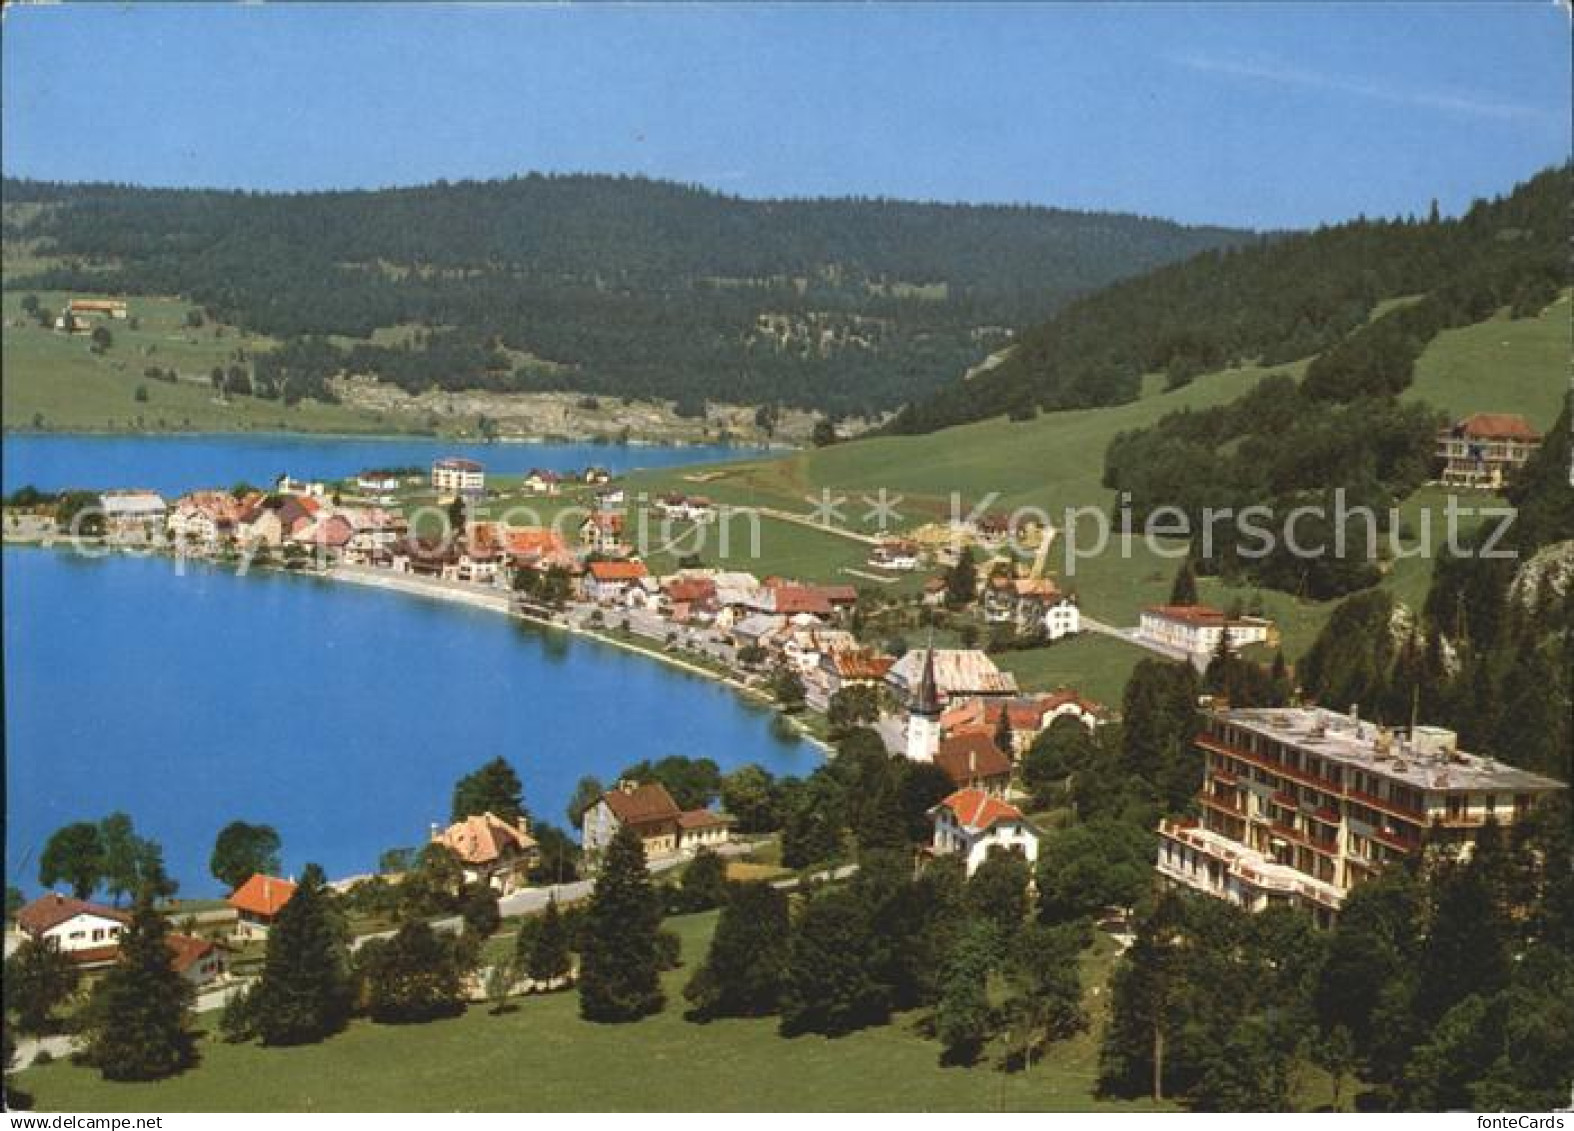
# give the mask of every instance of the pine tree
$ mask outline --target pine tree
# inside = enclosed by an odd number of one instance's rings
[[[44,1034],[51,1028],[53,1011],[67,1000],[79,984],[77,967],[65,952],[48,940],[28,938],[4,962],[4,1003],[6,1011],[13,1017],[18,1031],[25,1034]]]
[[[551,899],[536,924],[525,961],[526,974],[534,982],[547,984],[570,974],[572,964],[568,931],[555,899]]]
[[[781,1000],[781,1030],[785,1036],[811,1032],[834,1036],[886,1021],[891,1010],[890,991],[877,974],[883,960],[865,898],[848,887],[830,889],[812,898],[804,908],[793,930]]]
[[[787,896],[764,881],[733,885],[722,911],[706,959],[683,991],[697,1018],[765,1016],[778,1009],[787,960],[790,934]]]
[[[661,907],[648,875],[642,842],[630,827],[621,827],[610,843],[589,904],[579,986],[581,1016],[590,1021],[618,1022],[635,1020],[660,1011],[665,1003],[660,985],[657,935],[660,929]]]
[[[460,779],[455,785],[451,810],[451,821],[458,822],[465,818],[490,812],[506,821],[515,822],[526,815],[522,784],[517,773],[505,759],[499,756],[488,761],[472,773]]]
[[[988,921],[974,920],[965,927],[953,945],[945,965],[939,1000],[936,1005],[934,1019],[936,1035],[942,1045],[942,1063],[965,1065],[974,1063],[993,1033],[996,1018],[988,997],[988,976],[998,960],[1001,947],[996,928]]]
[[[194,1059],[193,1035],[186,1029],[186,1015],[192,994],[190,984],[172,966],[165,921],[154,906],[152,893],[145,888],[137,898],[129,925],[121,937],[119,958],[97,989],[91,1011],[92,1021],[87,1043],[87,1057],[107,1080],[151,1080],[170,1076],[188,1067]]]
[[[422,1022],[459,1013],[463,1008],[463,980],[469,964],[468,950],[461,939],[439,935],[425,922],[406,922],[393,937],[366,944],[358,957],[369,1016],[380,1023]]]
[[[319,1041],[344,1027],[354,999],[341,922],[331,903],[320,866],[308,864],[293,895],[282,908],[269,934],[262,976],[254,990],[253,1027],[264,1045],[295,1045]]]
[[[1199,600],[1196,574],[1192,560],[1189,556],[1182,564],[1175,577],[1168,604],[1176,606],[1196,606]]]

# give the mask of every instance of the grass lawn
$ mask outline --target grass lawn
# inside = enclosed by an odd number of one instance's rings
[[[683,1020],[680,992],[689,972],[683,968],[665,976],[669,1007],[662,1014],[631,1025],[601,1026],[579,1020],[575,993],[525,998],[515,1012],[493,1017],[481,1006],[456,1019],[405,1028],[360,1022],[321,1046],[280,1050],[203,1041],[201,1065],[173,1080],[144,1084],[106,1084],[92,1071],[62,1062],[18,1074],[17,1082],[45,1110],[113,1111],[334,1110],[1017,1110],[1144,1110],[1145,1104],[1103,1104],[1092,1095],[1097,1051],[1096,1032],[1060,1043],[1027,1073],[1005,1074],[989,1068],[941,1068],[938,1045],[915,1032],[916,1016],[835,1040],[807,1036],[784,1041],[773,1019],[727,1021],[698,1026]],[[685,963],[690,968],[700,960],[715,922],[715,912],[668,920],[683,938]],[[1113,957],[1113,944],[1102,938],[1086,960],[1089,985],[1103,985]],[[1101,1022],[1104,994],[1089,997],[1096,1023]]]
[[[1454,419],[1478,411],[1520,413],[1543,432],[1554,423],[1568,388],[1568,367],[1571,343],[1571,295],[1566,292],[1537,317],[1513,320],[1501,315],[1468,327],[1442,331],[1417,361],[1414,383],[1402,394],[1405,400],[1423,400],[1444,410]]]
[[[114,342],[103,355],[92,353],[88,337],[43,329],[20,310],[24,292],[7,288],[3,296],[3,423],[6,428],[107,431],[274,431],[388,433],[408,430],[408,424],[382,415],[308,400],[294,406],[248,396],[216,400],[208,377],[213,366],[233,363],[238,349],[252,355],[274,348],[274,340],[212,323],[193,329],[184,324],[189,304],[175,298],[133,297],[127,300],[136,329],[126,320],[104,320]],[[43,306],[56,312],[70,296],[55,292],[37,292]],[[172,383],[144,376],[148,367],[176,371],[179,379]],[[147,401],[136,400],[138,388],[146,389]]]
[[[1134,645],[1104,635],[1085,633],[1042,648],[1002,652],[991,656],[1001,669],[1013,673],[1023,691],[1052,690],[1063,686],[1072,687],[1115,710],[1119,710],[1125,685],[1135,665],[1152,654]]]

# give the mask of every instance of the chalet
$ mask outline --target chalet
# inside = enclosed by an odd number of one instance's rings
[[[1543,438],[1521,415],[1507,413],[1476,413],[1453,424],[1438,434],[1437,458],[1442,467],[1441,478],[1445,485],[1497,490],[1504,486],[1540,446]]]
[[[1221,636],[1228,631],[1230,645],[1235,648],[1258,643],[1276,644],[1278,633],[1272,621],[1255,617],[1232,617],[1220,610],[1202,605],[1177,606],[1176,605],[1146,607],[1140,613],[1138,639],[1184,654],[1195,663],[1204,662],[1218,648]]]
[[[673,855],[678,849],[681,811],[664,786],[659,783],[640,784],[623,780],[586,810],[582,819],[582,844],[586,855],[596,856],[604,852],[619,829],[626,825],[633,828],[642,839],[647,857]]]
[[[957,790],[928,812],[934,829],[930,851],[936,855],[960,855],[964,859],[967,873],[970,877],[994,850],[1001,850],[1021,854],[1029,863],[1036,862],[1039,845],[1036,830],[1016,807],[982,790],[970,789]]]
[[[525,491],[532,494],[546,496],[556,496],[560,491],[562,479],[555,471],[541,469],[532,469],[522,480],[522,486]]]
[[[958,789],[976,789],[993,796],[1004,796],[1009,785],[1012,768],[1012,758],[996,746],[993,734],[981,727],[942,737],[933,761]]]
[[[525,883],[530,869],[540,860],[538,842],[530,835],[527,820],[523,817],[512,823],[489,811],[483,814],[468,817],[441,830],[433,829],[431,841],[449,849],[459,861],[467,883],[483,882],[493,889],[503,893],[511,892]]]
[[[981,604],[986,621],[997,624],[1013,624],[1018,632],[1027,633],[1042,631],[1049,640],[1056,640],[1080,631],[1080,612],[1075,599],[1061,592],[1054,580],[1041,578],[1017,578],[998,576],[991,578],[984,592]]]
[[[229,896],[227,901],[237,914],[235,936],[241,940],[264,939],[280,912],[294,894],[296,886],[293,882],[256,873],[247,880]]]
[[[48,942],[69,955],[83,954],[109,947],[117,947],[120,935],[129,922],[129,916],[119,910],[55,893],[49,893],[24,906],[16,915],[17,927],[30,938]]]
[[[223,978],[228,972],[227,954],[224,947],[216,942],[183,934],[172,933],[166,936],[166,943],[171,953],[171,967],[193,987],[199,989]]]
[[[149,536],[165,528],[169,511],[167,502],[158,493],[145,489],[128,489],[104,492],[99,498],[99,504],[104,516],[107,529],[111,534],[124,536],[131,535]]]
[[[640,584],[648,575],[647,567],[638,560],[620,561],[598,561],[587,564],[583,587],[585,598],[601,604],[619,603],[623,601],[631,587]]]
[[[458,457],[446,457],[436,460],[432,465],[431,486],[439,495],[479,496],[485,493],[485,467],[479,461]]]
[[[587,516],[580,526],[579,531],[580,544],[584,552],[620,555],[627,551],[622,541],[624,522],[622,514],[600,511],[596,511]]]
[[[934,668],[936,685],[942,706],[955,699],[973,696],[996,697],[1017,695],[1015,676],[1000,670],[986,654],[977,650],[935,649],[934,654]],[[900,703],[909,704],[924,670],[929,653],[928,649],[913,649],[902,656],[887,672],[887,681]]]

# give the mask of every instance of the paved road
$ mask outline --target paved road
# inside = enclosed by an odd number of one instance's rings
[[[1109,625],[1089,616],[1084,612],[1080,620],[1084,630],[1111,637],[1144,649],[1166,659],[1177,661],[1189,661],[1200,670],[1205,670],[1209,659],[1207,655],[1199,655],[1175,648],[1141,637],[1138,628],[1122,628]]]

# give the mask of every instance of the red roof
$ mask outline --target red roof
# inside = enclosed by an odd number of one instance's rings
[[[168,934],[166,938],[166,944],[172,952],[171,965],[176,972],[183,973],[200,960],[217,949],[216,945],[211,941],[181,934]]]
[[[1004,821],[1023,821],[1023,815],[1017,808],[978,789],[968,788],[959,790],[943,800],[941,806],[949,809],[963,826],[980,831],[987,830],[995,824]]]
[[[48,893],[25,906],[17,914],[17,923],[25,932],[36,937],[80,914],[92,915],[124,924],[129,922],[129,916],[122,912],[106,906],[55,893]]]
[[[459,457],[448,457],[437,460],[434,464],[434,468],[438,469],[476,472],[483,471],[483,465],[476,461]]]
[[[1215,608],[1201,605],[1163,605],[1144,608],[1143,613],[1182,623],[1197,625],[1213,625],[1225,623],[1228,619],[1225,613]]]
[[[678,813],[677,820],[680,828],[685,830],[717,827],[730,825],[734,822],[732,817],[706,809],[697,809]]]
[[[644,563],[637,561],[600,561],[590,563],[588,570],[596,581],[625,581],[638,580],[649,575]]]
[[[716,594],[716,583],[709,579],[678,579],[667,584],[665,592],[668,598],[675,603],[692,603],[713,600]]]
[[[972,730],[949,736],[942,740],[933,761],[958,786],[967,786],[983,780],[1009,775],[1012,761],[995,745],[992,735],[982,730]]]
[[[255,874],[228,897],[228,902],[238,911],[250,913],[270,919],[279,912],[294,894],[297,886],[293,882],[260,874]]]
[[[1469,438],[1490,439],[1511,439],[1527,441],[1541,440],[1541,436],[1520,414],[1502,413],[1476,413],[1455,424],[1455,433]]]
[[[623,528],[623,516],[615,513],[598,511],[587,516],[586,523],[614,533],[620,533]]]
[[[536,555],[545,556],[566,551],[567,547],[560,535],[548,528],[528,527],[507,531],[507,547],[510,553],[523,556]]]

